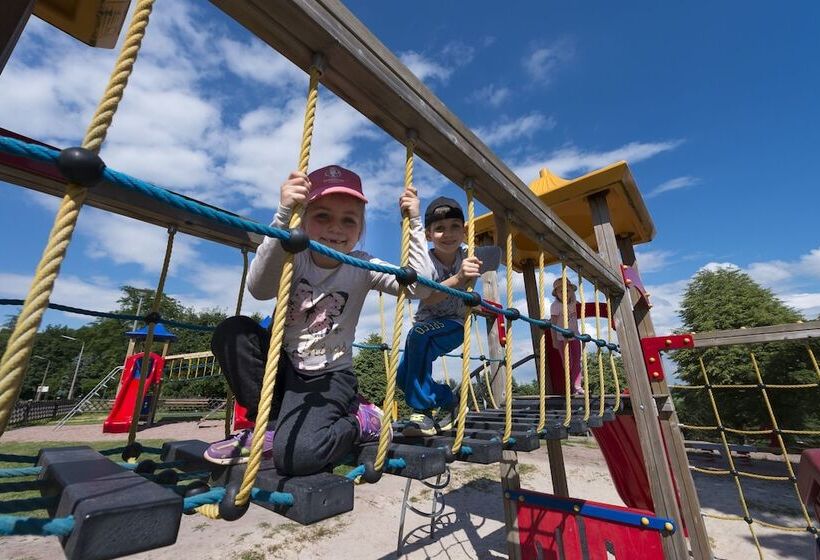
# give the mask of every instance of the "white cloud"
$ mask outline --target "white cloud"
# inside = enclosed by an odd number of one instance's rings
[[[536,133],[545,131],[554,128],[556,123],[554,117],[548,117],[540,113],[532,113],[513,120],[505,119],[488,127],[484,127],[476,129],[476,133],[487,145],[498,145],[513,141],[520,141],[523,139],[531,137]]]
[[[513,163],[512,167],[518,176],[528,180],[538,176],[539,170],[545,167],[561,176],[567,176],[578,175],[623,160],[633,164],[640,162],[665,152],[673,150],[681,144],[683,140],[670,140],[658,142],[631,142],[622,146],[606,151],[585,151],[573,146],[565,147],[552,152],[546,159],[538,158],[531,158],[517,163]]]
[[[219,48],[224,58],[228,70],[240,77],[282,89],[288,87],[302,85],[307,83],[306,74],[286,58],[269,46],[254,38],[248,43],[223,38],[218,42]]]
[[[83,279],[73,275],[63,274],[56,279],[50,299],[51,302],[79,308],[94,310],[112,310],[117,308],[117,301],[122,295],[116,282],[106,277],[94,277]],[[5,298],[12,299],[24,299],[32,282],[33,276],[9,273],[0,273],[0,295]]]
[[[537,48],[528,54],[524,59],[522,63],[526,71],[530,78],[536,81],[544,83],[548,83],[553,80],[555,71],[561,66],[571,60],[574,56],[574,47],[570,41],[566,40],[560,40],[548,47],[543,47]]]
[[[511,96],[511,92],[510,88],[493,84],[488,84],[488,85],[475,91],[469,96],[469,100],[487,104],[493,107],[498,107]]]
[[[701,180],[696,177],[686,176],[682,176],[664,182],[651,191],[646,196],[647,199],[655,197],[663,193],[684,188],[698,184]]]
[[[675,254],[671,251],[659,250],[647,250],[645,251],[636,251],[636,260],[641,273],[644,274],[655,272],[662,270],[668,265],[670,257],[671,257]]]
[[[399,55],[401,62],[406,65],[417,78],[423,82],[433,82],[435,81],[446,82],[452,72],[452,68],[448,68],[430,59],[419,53],[412,51],[407,51]]]

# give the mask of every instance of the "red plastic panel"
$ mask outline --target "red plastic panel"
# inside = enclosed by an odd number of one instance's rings
[[[607,521],[549,509],[527,503],[518,503],[517,513],[522,560],[607,560],[612,558],[623,559],[663,560],[661,536],[657,531],[632,526],[613,521]],[[652,516],[652,512],[593,502],[586,502],[615,512],[623,511]]]
[[[234,415],[233,426],[234,430],[239,430],[243,429],[252,428],[256,425],[254,422],[247,419],[246,415],[248,410],[234,401]]]

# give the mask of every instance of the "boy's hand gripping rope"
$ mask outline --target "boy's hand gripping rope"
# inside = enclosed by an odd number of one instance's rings
[[[45,249],[35,272],[34,279],[0,363],[0,436],[4,432],[14,404],[19,394],[38,328],[47,305],[73,233],[79,213],[87,193],[86,187],[72,181],[67,185],[66,192],[59,208]],[[155,0],[140,0],[137,4],[114,69],[106,89],[83,139],[82,148],[96,155],[99,151],[120,101],[137,57],[153,5]],[[102,172],[101,160],[98,160]]]
[[[271,339],[262,386],[255,427],[252,439],[249,462],[233,504],[222,503],[227,511],[233,507],[240,509],[247,507],[262,460],[262,448],[272,405],[273,395],[283,339],[286,314],[292,283],[294,266],[292,253],[287,252],[283,265],[272,326]],[[309,86],[298,169],[301,173],[307,173],[308,169],[318,95],[318,88],[323,60],[317,55],[310,70]],[[293,208],[288,227],[292,230],[300,226],[304,210],[300,204]],[[229,499],[230,491],[225,497]]]

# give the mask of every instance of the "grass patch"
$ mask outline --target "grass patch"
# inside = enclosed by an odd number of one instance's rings
[[[40,449],[45,448],[70,446],[70,443],[64,442],[44,441],[40,442],[12,442],[4,443],[0,455],[16,455],[21,461],[0,461],[0,468],[10,468],[29,467],[33,466]],[[40,492],[36,485],[37,476],[27,476],[0,479],[0,501],[19,500],[40,497]],[[94,442],[84,442],[80,445],[86,445],[98,451],[124,446],[124,442],[110,441],[98,441]],[[33,511],[21,512],[17,515],[28,517],[43,518],[49,517],[47,512],[42,509]],[[147,447],[162,447],[163,440],[145,440],[139,442]],[[139,458],[158,460],[158,455],[145,453]],[[113,461],[117,462],[123,460],[117,455],[109,456]]]
[[[594,438],[586,437],[572,437],[572,436],[567,439],[561,441],[562,445],[567,446],[574,447],[584,447],[593,449],[597,449],[599,447],[597,443]]]

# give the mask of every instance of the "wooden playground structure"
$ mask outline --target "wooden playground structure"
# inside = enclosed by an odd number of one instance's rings
[[[652,240],[655,229],[627,164],[620,162],[571,181],[544,171],[530,186],[524,183],[365,27],[337,0],[211,0],[219,8],[311,76],[300,168],[307,169],[314,116],[321,127],[321,109],[315,108],[319,82],[407,147],[410,185],[415,155],[468,193],[469,246],[491,242],[507,249],[507,300],[499,312],[506,320],[508,343],[502,347],[494,326],[499,316],[487,317],[488,357],[501,363],[488,382],[497,408],[469,413],[463,407],[456,431],[432,438],[381,440],[378,448],[358,449],[352,463],[369,483],[386,474],[421,480],[443,477],[451,460],[500,464],[509,559],[606,558],[608,552],[619,558],[713,558],[670,389],[661,364],[660,351],[717,344],[818,337],[818,322],[795,327],[750,329],[743,332],[657,336],[652,322],[650,298],[641,281],[634,246]],[[177,494],[95,453],[77,448],[71,451],[43,450],[37,460],[46,494],[60,498],[49,513],[62,523],[70,513],[73,525],[59,533],[68,558],[107,558],[173,544],[183,510],[239,519],[250,500],[305,524],[353,509],[353,478],[324,473],[288,479],[252,458],[247,469],[208,466],[201,458],[203,441],[169,442],[163,449],[163,462],[182,464],[181,470],[213,469],[208,484]],[[145,190],[123,190],[116,175],[89,175],[53,161],[8,150],[49,147],[9,131],[0,131],[4,149],[0,156],[0,179],[64,199],[32,288],[0,366],[0,435],[5,428],[9,409],[17,397],[35,333],[46,306],[82,203],[169,229],[168,246],[156,293],[161,297],[176,231],[241,249],[246,271],[247,257],[270,231],[245,227],[240,217],[188,198],[172,206]],[[598,356],[619,349],[629,393],[573,399],[563,372],[549,367],[543,340],[551,329],[597,347]],[[561,444],[571,423],[579,421],[596,436],[606,456],[630,453],[634,461],[613,478],[628,508],[585,502],[567,479]],[[543,265],[560,262],[565,291],[569,270],[595,289],[595,319],[600,320],[598,292],[606,298],[606,322],[615,322],[618,345],[544,321]],[[58,10],[57,1],[12,0],[3,9],[9,14],[0,33],[0,64],[6,61],[32,11],[90,45],[111,47],[112,20],[95,17],[108,1],[76,0],[73,13]],[[82,147],[94,156],[99,151],[136,59],[153,1],[139,0],[111,83]],[[527,322],[541,378],[539,399],[512,398],[512,332]],[[543,442],[547,448],[552,479],[551,495],[520,488],[517,454],[536,451]],[[120,525],[139,526],[149,516],[164,528],[135,542],[104,543],[104,531]],[[817,480],[798,484],[790,470],[809,529],[815,527],[808,509],[817,498]],[[529,318],[512,308],[512,270],[523,273]],[[123,484],[99,481],[113,474],[139,486],[138,506],[119,514],[127,492]],[[466,320],[462,367],[462,402],[469,386],[470,318]],[[484,275],[482,301],[500,301],[495,271]],[[130,426],[124,459],[137,459],[137,413]],[[151,350],[159,300],[147,316],[146,353]],[[394,376],[398,336],[394,330],[387,373]],[[141,404],[149,360],[144,360],[136,397]],[[474,219],[473,195],[492,212]],[[113,501],[88,497],[102,485]],[[242,311],[243,275],[236,312]],[[179,360],[201,359],[213,369],[205,354]],[[387,396],[384,409],[392,411],[393,395]],[[405,312],[400,295],[397,313]]]

